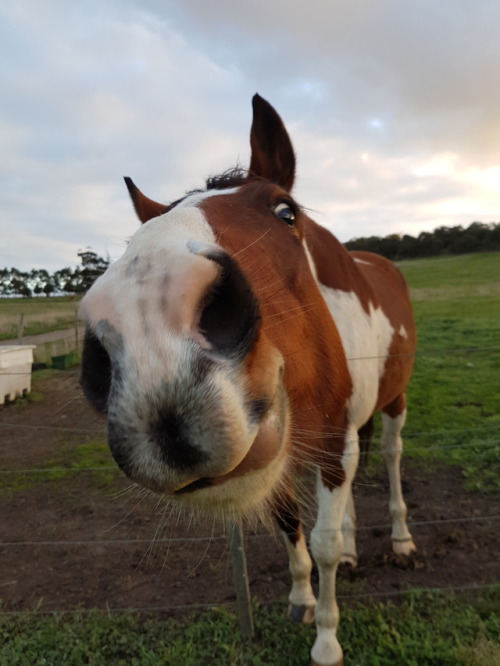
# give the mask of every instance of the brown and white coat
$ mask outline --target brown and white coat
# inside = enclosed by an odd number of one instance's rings
[[[342,663],[342,650],[337,640],[338,610],[335,598],[335,575],[340,560],[356,564],[355,519],[351,485],[359,459],[359,429],[368,429],[374,412],[382,410],[382,450],[389,470],[393,549],[407,555],[415,548],[407,527],[400,478],[401,431],[405,418],[405,389],[411,373],[416,336],[407,288],[399,271],[387,260],[365,252],[348,253],[330,232],[316,224],[290,195],[296,171],[293,147],[279,115],[258,94],[253,98],[252,151],[249,171],[234,170],[207,182],[207,190],[191,193],[168,206],[149,200],[126,178],[130,194],[142,226],[131,239],[123,256],[96,282],[82,301],[81,312],[87,327],[82,367],[82,384],[88,399],[107,418],[109,446],[117,463],[135,482],[173,501],[230,520],[249,515],[273,514],[285,535],[293,582],[290,598],[290,615],[302,621],[316,620],[317,636],[312,651],[312,662],[324,666]],[[293,477],[312,464],[317,471],[318,516],[310,537],[310,547],[320,572],[319,598],[316,602],[310,582],[312,563],[301,527]]]

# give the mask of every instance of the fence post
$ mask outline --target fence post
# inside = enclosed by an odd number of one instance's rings
[[[75,344],[76,352],[79,352],[79,333],[78,329],[79,325],[78,316],[78,308],[76,308],[75,311]]]
[[[18,342],[21,343],[22,341],[24,330],[24,313],[21,313],[19,317],[18,328],[18,335],[17,333]]]
[[[243,638],[249,639],[254,636],[254,629],[249,587],[246,559],[244,547],[243,531],[240,523],[230,522],[228,532],[228,538],[233,579],[236,595],[237,612],[240,624],[240,628]]]

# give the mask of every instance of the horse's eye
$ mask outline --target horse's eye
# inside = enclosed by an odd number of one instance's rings
[[[281,219],[289,225],[292,226],[295,224],[295,211],[289,203],[285,202],[279,202],[274,208],[274,213],[277,217]]]

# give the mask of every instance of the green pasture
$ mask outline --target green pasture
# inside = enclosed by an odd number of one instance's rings
[[[499,491],[500,463],[500,254],[493,253],[400,262],[411,288],[420,338],[414,372],[408,393],[408,417],[405,432],[405,455],[421,460],[426,465],[454,464],[462,471],[465,492],[490,492]],[[285,598],[280,603],[255,607],[256,638],[249,644],[241,640],[235,615],[228,610],[216,607],[182,619],[166,619],[156,615],[145,617],[130,613],[75,612],[71,614],[48,616],[26,613],[14,615],[0,613],[0,666],[46,664],[133,666],[156,666],[213,664],[219,666],[303,666],[309,662],[309,651],[314,639],[314,627],[291,624],[284,616]],[[356,666],[493,666],[500,663],[500,587],[459,594],[412,591],[396,602],[369,600],[359,603],[340,599],[341,617],[339,636],[345,651],[346,664]],[[58,459],[46,462],[63,467],[110,465],[102,440],[89,442],[71,462],[64,446]],[[371,458],[370,470],[382,464],[376,452]],[[349,597],[349,589],[341,585],[340,591]]]
[[[486,491],[500,487],[500,253],[488,253],[400,262],[411,289],[419,339],[413,374],[408,391],[408,416],[404,433],[406,454],[432,460],[456,464],[462,469],[466,488]]]
[[[429,288],[435,288],[444,287],[448,289],[453,289],[464,286],[467,290],[480,286],[490,286],[495,284],[500,288],[500,253],[480,253],[408,260],[397,262],[398,267],[404,272],[410,286],[414,291],[413,296],[418,296],[418,290]]]
[[[17,339],[19,332],[19,328],[22,324],[24,336],[41,334],[61,329],[72,328],[75,324],[76,312],[78,305],[78,299],[67,296],[63,297],[13,298],[0,298],[0,340]]]

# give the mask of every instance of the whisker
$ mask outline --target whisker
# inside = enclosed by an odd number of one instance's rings
[[[138,491],[139,487],[134,483],[130,484],[126,487],[122,489],[113,492],[109,494],[109,496],[112,500],[119,499],[130,493],[134,491]]]
[[[297,312],[295,311],[307,313],[311,311],[317,307],[317,304],[310,303],[312,304],[306,304],[294,307],[287,310],[284,310],[271,315],[266,316],[266,320],[268,320],[277,317],[281,317],[291,312]],[[286,319],[282,320],[286,322]]]
[[[283,324],[288,321],[295,319],[297,317],[297,313],[294,316],[288,317],[283,318],[282,320],[274,324],[268,325],[264,324],[263,328],[265,329],[263,330],[269,330],[275,327],[275,326],[279,326]],[[317,305],[313,305],[308,307],[306,306],[302,311],[303,313],[307,313],[313,310],[317,307]]]
[[[262,240],[266,236],[270,233],[271,229],[272,228],[268,228],[263,234],[243,248],[237,252],[233,254],[233,257],[236,257],[244,252],[245,252],[251,247]]]
[[[105,530],[104,530],[103,534],[109,532],[115,529],[129,518],[130,515],[144,502],[151,498],[151,494],[148,490],[137,487],[139,499],[132,507],[122,518]],[[130,498],[130,502],[131,500],[134,498]]]
[[[326,439],[333,438],[342,439],[346,437],[346,433],[343,429],[332,426],[324,426],[319,429],[315,430],[311,430],[296,428],[293,429],[293,433],[299,435],[309,438],[322,438]]]
[[[54,411],[50,414],[53,416],[57,414],[67,407],[70,404],[75,401],[80,399],[81,397],[79,393],[78,393],[63,404],[59,406],[57,410]]]

